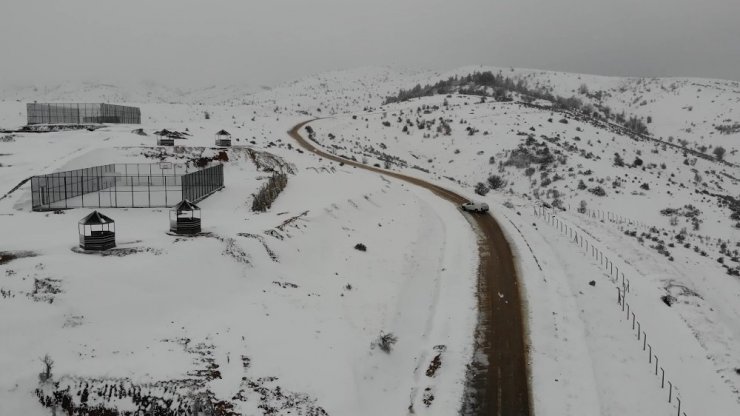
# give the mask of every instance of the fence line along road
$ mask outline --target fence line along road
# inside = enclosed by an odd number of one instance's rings
[[[663,367],[659,365],[659,356],[648,341],[648,332],[642,325],[638,316],[631,307],[628,298],[630,291],[630,279],[625,277],[624,273],[619,271],[619,267],[601,250],[586,238],[583,237],[583,233],[557,216],[555,211],[541,206],[534,206],[534,215],[554,228],[569,239],[569,243],[578,246],[580,254],[590,257],[599,263],[609,275],[609,281],[617,286],[616,303],[624,314],[626,321],[635,335],[638,347],[647,353],[647,362],[651,369],[654,365],[654,375],[660,379],[661,389],[667,389],[666,401],[671,405],[675,401],[676,416],[688,416],[682,409],[682,403],[678,393],[678,388],[666,377],[666,373]]]

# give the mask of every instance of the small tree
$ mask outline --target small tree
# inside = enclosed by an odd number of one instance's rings
[[[54,362],[47,353],[41,360],[44,365],[44,371],[41,373],[39,373],[39,378],[42,383],[49,381],[52,377],[52,371]]]
[[[586,212],[587,208],[587,203],[585,200],[581,200],[580,203],[580,205],[578,209],[578,212],[582,214]]]
[[[723,160],[726,150],[725,148],[721,146],[718,146],[714,148],[713,152],[715,156],[718,160]]]
[[[615,153],[614,160],[614,166],[622,167],[624,166],[624,162],[623,159],[619,153]]]

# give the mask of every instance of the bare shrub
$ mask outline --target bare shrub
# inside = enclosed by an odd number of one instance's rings
[[[380,350],[386,353],[391,353],[393,346],[398,340],[396,336],[392,333],[384,333],[382,330],[379,336],[372,344],[371,347],[377,346]]]
[[[498,175],[491,175],[488,179],[488,184],[490,188],[490,189],[494,190],[499,189],[505,186],[506,182]]]
[[[39,374],[39,379],[42,384],[52,379],[52,371],[54,362],[47,353],[41,360],[44,365],[44,371]]]

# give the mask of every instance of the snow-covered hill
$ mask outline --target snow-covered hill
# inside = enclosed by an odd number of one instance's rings
[[[341,414],[454,414],[460,407],[466,368],[471,359],[475,322],[475,236],[462,215],[432,195],[400,183],[323,160],[297,149],[284,132],[300,121],[323,118],[311,123],[313,141],[332,153],[420,177],[488,202],[514,249],[528,306],[534,404],[537,415],[675,414],[678,396],[687,415],[734,415],[740,411],[740,281],[738,277],[740,174],[736,166],[714,160],[711,149],[723,145],[728,162],[740,162],[740,133],[721,134],[715,127],[740,121],[740,87],[729,81],[685,79],[627,79],[531,70],[467,67],[445,72],[417,72],[369,68],[320,74],[267,89],[222,86],[182,92],[150,83],[128,87],[91,84],[1,90],[0,127],[12,129],[25,123],[25,101],[103,101],[140,105],[143,125],[110,126],[94,131],[0,134],[0,196],[31,175],[112,162],[148,162],[152,152],[159,152],[153,132],[163,128],[190,132],[183,154],[165,150],[165,160],[214,155],[214,133],[223,128],[232,133],[235,145],[226,164],[226,188],[201,203],[207,237],[183,240],[167,235],[166,209],[105,209],[118,223],[120,246],[133,249],[128,256],[87,256],[69,250],[76,244],[77,222],[89,209],[73,209],[57,215],[30,212],[28,184],[0,201],[0,250],[19,256],[0,265],[0,333],[14,335],[0,346],[0,414],[48,414],[34,395],[44,353],[56,360],[55,379],[75,391],[105,389],[90,402],[127,409],[137,388],[155,397],[177,400],[208,392],[245,415],[271,410]],[[527,85],[642,118],[657,141],[632,135],[622,129],[580,115],[521,102],[502,102],[470,95],[436,95],[383,106],[383,102],[400,90],[486,70],[526,81]],[[285,190],[266,214],[250,212],[253,195],[270,174],[255,164],[245,148],[272,153],[297,167]],[[670,405],[661,380],[616,299],[622,281],[613,266],[629,281],[628,298],[654,352],[672,385]],[[369,347],[382,331],[395,333],[399,339],[391,355]],[[123,397],[105,400],[114,385],[125,385]],[[425,374],[438,354],[442,363],[438,373]],[[543,216],[542,207],[557,215],[558,223]],[[356,243],[366,243],[366,253],[353,249]],[[142,126],[146,137],[130,132]],[[196,384],[182,383],[196,373]]]

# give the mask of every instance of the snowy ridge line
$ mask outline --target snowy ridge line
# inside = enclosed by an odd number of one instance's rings
[[[647,343],[647,331],[643,329],[634,311],[630,309],[630,305],[626,298],[630,290],[629,279],[625,279],[624,273],[621,273],[622,279],[622,288],[617,283],[620,274],[617,266],[616,276],[613,281],[609,276],[610,282],[614,283],[618,292],[617,303],[626,314],[628,324],[631,316],[632,320],[632,331],[637,325],[637,340],[642,342],[644,351],[648,350],[649,364],[655,359],[655,376],[658,376],[658,369],[660,369],[661,389],[665,388],[666,382],[669,386],[668,403],[672,404],[674,397],[677,403],[677,416],[687,416],[687,413],[681,410],[682,404],[679,394],[680,389],[670,381],[666,379],[664,367],[659,366],[659,359],[651,344]],[[543,220],[569,238],[572,243],[577,244],[581,247],[586,243],[586,251],[581,253],[585,255],[589,252],[589,241],[585,239],[574,228],[556,216],[554,211],[549,213],[546,208],[534,206],[534,215]],[[604,265],[610,276],[614,275],[614,263],[597,248],[590,243],[590,252],[592,257]],[[672,393],[675,388],[676,394]]]
[[[722,159],[718,159],[706,154],[679,144],[668,142],[656,137],[649,133],[647,134],[637,132],[625,126],[620,125],[607,120],[603,120],[599,119],[569,110],[562,109],[534,104],[521,101],[515,101],[514,103],[527,107],[559,113],[567,117],[571,117],[572,119],[593,125],[594,127],[601,128],[607,131],[612,131],[636,141],[640,139],[653,142],[659,145],[665,145],[705,160],[727,166],[736,168],[740,166]]]

